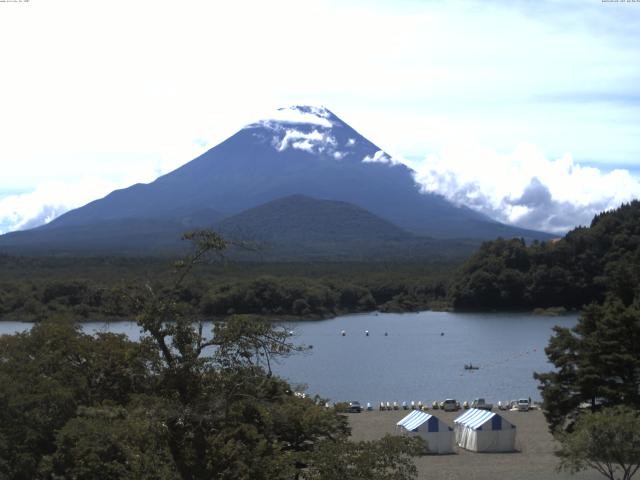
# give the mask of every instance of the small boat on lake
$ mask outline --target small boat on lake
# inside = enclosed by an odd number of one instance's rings
[[[476,365],[469,363],[470,364],[465,364],[464,367],[465,370],[478,370],[480,367]]]

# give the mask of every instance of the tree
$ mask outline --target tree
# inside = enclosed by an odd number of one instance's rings
[[[191,311],[182,308],[176,297],[183,281],[194,266],[205,259],[209,253],[220,253],[228,244],[214,232],[200,231],[185,236],[194,242],[195,252],[177,265],[177,279],[172,289],[159,295],[148,285],[145,294],[136,297],[141,312],[137,321],[148,335],[146,341],[155,346],[162,361],[157,395],[163,399],[165,405],[155,412],[167,429],[166,440],[176,469],[182,479],[212,478],[225,479],[267,479],[290,478],[303,472],[323,472],[325,467],[317,453],[319,446],[339,446],[338,460],[349,464],[354,447],[348,441],[349,430],[345,418],[324,407],[322,402],[297,398],[287,383],[271,374],[272,358],[287,356],[302,349],[291,344],[286,330],[248,316],[233,315],[224,321],[216,322],[209,336],[203,330],[203,322],[194,322]],[[394,446],[382,456],[385,468],[371,469],[371,479],[387,479],[387,470],[403,472],[402,479],[411,477],[412,470],[406,465],[412,452],[403,438],[377,445],[379,449],[388,444]]]
[[[423,439],[419,437],[407,438],[387,435],[378,441],[342,442],[325,441],[321,444],[315,454],[313,467],[306,471],[303,478],[307,480],[367,480],[371,479],[386,480],[408,480],[414,478],[417,474],[417,469],[411,457],[424,454],[427,446]]]
[[[585,413],[578,419],[572,432],[560,435],[561,449],[557,453],[561,459],[560,468],[574,473],[590,467],[595,469],[610,480],[629,480],[640,470],[640,411],[631,408],[618,406],[604,409],[595,413]]]
[[[175,479],[177,474],[168,451],[165,439],[166,429],[154,416],[148,415],[149,409],[140,402],[128,408],[117,406],[80,407],[76,416],[66,423],[64,427],[57,433],[54,453],[44,458],[39,471],[46,478],[58,479],[71,478],[78,480],[166,480]]]
[[[62,317],[35,324],[30,331],[0,338],[0,459],[0,478],[35,479],[41,459],[55,450],[55,434],[76,415],[78,408],[108,402],[113,405],[126,405],[134,395],[147,393],[153,388],[154,368],[157,359],[153,352],[127,339],[123,335],[101,334],[94,337],[82,333],[78,327]]]
[[[549,359],[557,369],[552,372],[533,374],[539,380],[543,399],[543,409],[552,431],[569,430],[578,415],[580,405],[587,402],[594,411],[600,406],[626,405],[640,409],[640,299],[628,307],[619,299],[611,297],[602,305],[592,305],[585,309],[577,325],[571,329],[555,327],[555,334],[545,350]]]

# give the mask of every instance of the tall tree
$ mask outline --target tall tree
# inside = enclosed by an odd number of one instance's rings
[[[571,329],[555,327],[555,334],[545,350],[549,359],[557,369],[552,372],[533,374],[540,384],[543,400],[543,408],[552,431],[570,428],[579,413],[579,407],[586,403],[594,410],[599,406],[627,405],[640,409],[640,299],[627,306],[617,297],[611,297],[602,305],[592,305],[584,310],[577,325]]]
[[[172,289],[159,295],[150,287],[137,297],[140,310],[138,322],[148,335],[145,341],[155,346],[163,362],[158,393],[165,403],[157,413],[167,429],[167,443],[177,471],[183,480],[203,478],[235,479],[239,478],[262,479],[292,478],[296,473],[318,471],[324,468],[315,451],[326,442],[348,445],[349,429],[345,418],[309,399],[296,397],[287,383],[272,375],[271,363],[274,358],[287,356],[301,349],[290,343],[287,331],[251,317],[235,315],[214,324],[213,332],[205,332],[202,322],[195,322],[191,312],[177,301],[182,282],[193,268],[210,254],[218,254],[227,247],[227,242],[213,232],[199,231],[184,236],[194,244],[194,252],[177,265],[176,281]],[[387,456],[387,466],[409,474],[397,478],[410,478],[413,471],[404,467],[410,452],[415,455],[421,453],[400,448],[405,440],[400,439],[395,444],[398,448]]]

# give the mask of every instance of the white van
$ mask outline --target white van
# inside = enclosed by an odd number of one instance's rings
[[[528,399],[519,399],[517,403],[518,412],[519,411],[528,411],[530,408],[530,403]]]

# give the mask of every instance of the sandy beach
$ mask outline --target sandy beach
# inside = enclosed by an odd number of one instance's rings
[[[516,447],[517,451],[512,453],[474,453],[455,446],[455,453],[450,455],[429,455],[416,459],[420,479],[458,480],[495,480],[499,479],[530,480],[593,480],[603,478],[598,472],[592,470],[573,475],[567,472],[557,473],[558,458],[554,456],[554,441],[548,432],[546,423],[541,411],[534,410],[527,412],[498,412],[517,427]],[[388,433],[397,434],[395,423],[409,412],[405,411],[375,411],[348,414],[354,440],[372,440],[377,439]],[[445,412],[436,410],[430,412],[452,426],[453,420],[463,412]]]

